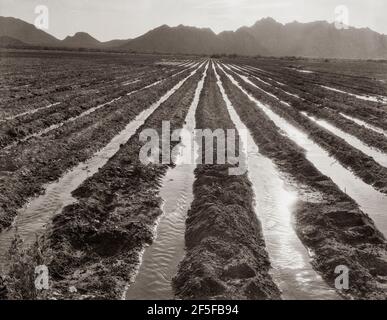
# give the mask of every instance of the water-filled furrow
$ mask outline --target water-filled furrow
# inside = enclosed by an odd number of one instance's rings
[[[381,151],[375,148],[370,147],[357,138],[352,135],[345,132],[339,129],[333,125],[324,120],[313,118],[315,117],[310,116],[305,112],[301,112],[301,114],[332,133],[333,134],[345,140],[348,144],[364,153],[369,156],[373,158],[376,162],[385,167],[387,166],[387,155]],[[274,98],[281,103],[287,106],[291,106],[289,104],[283,101],[276,96],[264,90],[249,80],[248,77],[238,74],[242,80],[260,90],[270,96]],[[228,70],[232,70],[226,66],[225,66]]]
[[[17,144],[28,140],[34,137],[39,137],[52,131],[59,128],[68,123],[73,122],[94,112],[102,108],[110,105],[118,100],[122,99],[122,95],[121,97],[115,98],[110,101],[91,108],[87,110],[76,116],[70,118],[64,121],[50,126],[38,132],[29,135],[11,144],[4,148],[6,150],[11,148]],[[163,82],[169,78],[164,78],[142,88],[135,90],[133,90],[126,94],[128,96],[134,94],[134,93],[154,86]],[[185,70],[179,72],[170,76],[173,77],[175,76],[187,70]]]
[[[178,67],[182,67],[187,66],[194,63],[196,61],[188,60],[183,60],[179,61],[171,61],[163,62],[160,64],[169,65],[170,65]]]
[[[230,67],[237,71],[242,72],[245,74],[254,78],[260,82],[261,82],[268,86],[272,86],[271,84],[263,80],[257,76],[251,75],[248,70],[246,70],[241,67],[233,65],[229,65],[229,67]]]
[[[138,82],[140,81],[140,79],[137,79],[133,80],[122,83],[123,86],[127,86]]]
[[[179,67],[186,67],[192,64],[192,61],[188,61],[186,62],[185,62],[179,65]]]
[[[387,154],[386,154],[379,150],[368,146],[361,141],[357,138],[343,131],[331,124],[326,121],[321,119],[317,119],[314,117],[309,115],[305,112],[301,112],[303,115],[320,126],[346,141],[349,144],[353,147],[359,150],[372,158],[383,167],[387,167]]]
[[[292,207],[297,201],[297,191],[291,189],[281,177],[274,163],[269,159],[259,153],[259,149],[250,133],[239,117],[227,95],[218,74],[216,74],[219,88],[226,103],[230,116],[239,132],[244,132],[247,136],[245,151],[247,155],[247,165],[249,178],[252,183],[255,196],[255,210],[262,225],[267,249],[273,269],[272,274],[276,283],[281,290],[284,299],[337,299],[339,295],[325,283],[321,277],[311,266],[308,251],[303,245],[296,234],[293,227]]]
[[[0,233],[0,267],[5,261],[4,255],[7,251],[16,231],[21,235],[27,245],[32,243],[39,232],[43,230],[45,226],[53,216],[61,212],[64,207],[76,201],[70,194],[75,190],[88,178],[93,175],[109,161],[120,148],[120,144],[125,144],[136,132],[143,124],[149,116],[177,90],[183,85],[186,80],[196,73],[197,68],[189,75],[183,79],[155,103],[147,109],[143,111],[132,121],[103,148],[86,161],[79,164],[61,177],[58,181],[46,185],[44,194],[31,200],[27,205],[20,209],[13,225],[10,229]]]
[[[89,109],[78,115],[79,116],[72,117],[62,122],[55,124],[52,125],[38,132],[28,135],[25,137],[11,144],[4,148],[6,150],[10,149],[16,145],[21,142],[24,142],[34,137],[39,137],[52,131],[59,128],[68,123],[73,122],[98,110],[109,105],[119,100],[123,97],[119,97],[114,99],[110,101]]]
[[[273,85],[252,74],[251,75],[251,70],[245,68],[239,67],[239,70],[246,73],[251,77],[269,86],[273,86]],[[283,89],[284,88],[275,87],[275,88],[280,90],[286,94],[290,96],[294,97],[298,99],[301,99],[299,95],[291,93]],[[285,86],[285,84],[272,79],[268,77],[267,79],[274,82],[279,85],[281,86]],[[257,86],[256,87],[263,91],[267,94],[270,94]],[[288,105],[287,102],[286,104]]]
[[[387,103],[387,97],[381,96],[370,96],[360,95],[348,92],[342,90],[327,86],[321,85],[321,87],[327,90],[343,94],[358,98],[358,99],[366,101],[378,102]]]
[[[250,66],[239,66],[245,70],[248,70],[250,72],[258,72],[256,71],[262,72],[268,74],[273,74],[258,68],[254,68]],[[279,81],[275,80],[271,78],[267,78],[270,80],[281,86],[285,86],[287,85]]]
[[[237,73],[239,77],[247,83],[251,85],[268,95],[274,99],[275,99],[281,103],[289,107],[291,105],[288,103],[283,101],[273,94],[269,92],[266,91],[248,79],[249,77],[250,76],[259,80],[259,78],[250,75],[246,76],[243,75],[239,73]],[[231,71],[234,71],[228,66],[224,65],[225,68]],[[246,75],[246,72],[245,73]]]
[[[367,155],[373,158],[376,162],[385,167],[386,167],[387,163],[387,155],[380,150],[369,146],[364,143],[359,139],[354,136],[343,131],[339,129],[332,124],[326,121],[321,119],[317,119],[312,116],[310,116],[305,112],[301,112],[303,116],[307,117],[311,120],[329,131],[333,134],[341,138],[353,147],[361,151]],[[283,101],[276,96],[266,91],[250,81],[248,78],[240,74],[238,74],[243,80],[268,95],[272,97],[281,103],[287,106],[291,106],[288,103]],[[384,134],[383,130],[372,126],[360,120],[352,118],[342,114],[346,118],[351,120],[360,125],[363,125],[369,129]],[[297,98],[301,98],[299,96],[291,94],[286,91],[281,89],[285,93],[293,96]]]
[[[190,64],[188,67],[166,78],[162,79],[144,87],[137,90],[132,91],[126,94],[129,96],[140,91],[150,88],[159,84],[167,79],[175,77],[188,70],[194,68],[196,68],[201,64],[200,63],[195,63],[197,62]]]
[[[126,299],[130,300],[137,299],[173,299],[174,295],[171,284],[173,276],[176,274],[179,262],[183,259],[185,246],[184,241],[185,227],[185,223],[187,212],[193,199],[193,193],[194,171],[196,167],[195,162],[198,150],[194,137],[194,130],[196,126],[195,115],[208,67],[208,63],[201,79],[199,82],[195,94],[194,99],[188,111],[185,121],[184,129],[181,142],[178,147],[179,153],[176,158],[176,167],[169,170],[162,180],[162,185],[160,191],[160,195],[164,202],[163,209],[163,213],[157,227],[157,235],[152,245],[145,250],[140,268],[135,282],[128,289],[126,293]]]
[[[232,82],[235,85],[255,103],[276,125],[283,132],[293,141],[305,150],[307,160],[311,162],[322,174],[330,178],[339,188],[353,199],[357,203],[364,213],[368,214],[372,218],[375,223],[377,228],[387,237],[387,217],[386,213],[387,203],[387,196],[379,192],[372,187],[361,180],[350,171],[343,167],[337,160],[321,147],[312,141],[307,134],[288,122],[252,96],[238,84],[238,82],[229,74],[225,72],[227,76]]]
[[[271,72],[255,67],[249,65],[245,65],[242,67],[252,70],[257,71],[268,74],[271,74]]]
[[[294,70],[300,73],[312,74],[316,72],[309,70],[298,69],[296,69]]]
[[[3,119],[0,120],[0,122],[3,122],[13,120],[22,117],[22,116],[31,115],[39,111],[43,110],[48,109],[55,106],[60,104],[60,102],[55,102],[57,103],[50,104],[46,106],[30,110],[13,116],[7,117]]]
[[[377,133],[382,134],[387,137],[387,131],[384,130],[368,123],[362,120],[347,115],[343,113],[340,113],[341,115],[347,119],[352,121],[361,126],[363,126]]]

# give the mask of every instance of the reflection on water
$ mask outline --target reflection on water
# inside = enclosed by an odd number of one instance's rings
[[[193,198],[192,193],[193,173],[194,167],[187,165],[183,165],[169,171],[163,180],[162,187],[160,194],[164,201],[163,210],[164,215],[161,218],[157,228],[157,234],[153,244],[145,250],[136,280],[128,289],[126,293],[126,299],[131,300],[142,299],[157,300],[174,299],[174,294],[171,285],[172,278],[176,274],[178,265],[184,254],[184,244],[185,222],[186,215]]]
[[[39,137],[48,133],[61,127],[67,123],[73,122],[90,114],[100,109],[110,105],[119,100],[123,97],[117,97],[108,102],[99,105],[95,107],[90,108],[78,115],[70,118],[59,123],[51,125],[51,126],[36,133],[31,134],[16,142],[6,147],[5,149],[9,149],[14,146],[21,142],[27,141],[33,137]],[[167,80],[164,78],[146,86],[140,89],[132,90],[125,95],[129,96],[139,91],[147,89]],[[124,86],[126,86],[142,81],[138,79],[134,80],[121,84]],[[185,69],[172,75],[170,77],[175,77],[188,69]],[[58,105],[60,103],[57,103],[50,106]],[[44,107],[47,108],[49,107]]]
[[[34,137],[39,137],[59,128],[68,123],[73,122],[94,112],[117,101],[121,99],[121,97],[117,97],[119,98],[115,98],[110,101],[91,108],[85,111],[77,116],[75,116],[56,124],[54,124],[36,133],[30,134],[23,138],[4,148],[5,150],[9,149],[13,147],[21,142],[24,142]]]
[[[146,249],[135,283],[128,288],[126,295],[127,300],[143,299],[152,300],[163,299],[161,300],[173,299],[174,295],[171,284],[173,276],[176,274],[179,262],[183,259],[185,246],[184,241],[186,215],[193,198],[194,171],[196,167],[195,162],[198,150],[197,142],[193,142],[194,130],[196,126],[195,115],[201,92],[203,88],[205,76],[207,72],[208,64],[198,85],[195,94],[194,99],[187,114],[184,129],[187,134],[183,135],[180,146],[180,152],[176,160],[176,167],[169,170],[163,179],[160,195],[164,201],[163,214],[157,227],[157,235],[152,245]]]
[[[387,196],[379,192],[369,185],[365,183],[357,177],[350,171],[343,167],[334,157],[330,156],[328,152],[312,141],[307,134],[297,128],[275,113],[268,107],[257,100],[245,91],[236,81],[232,76],[228,75],[232,82],[240,88],[268,117],[292,140],[306,151],[306,158],[324,175],[331,178],[334,183],[344,192],[348,195],[359,205],[363,212],[369,215],[373,220],[380,231],[387,237],[387,217],[386,213],[387,203]]]
[[[71,195],[74,190],[89,177],[96,173],[100,168],[104,166],[113,155],[120,149],[120,145],[125,143],[134,135],[137,130],[154,111],[173,94],[182,84],[197,71],[195,69],[190,75],[181,81],[158,101],[142,112],[131,122],[102,149],[94,154],[90,159],[85,162],[80,164],[64,175],[56,182],[48,184],[43,195],[33,199],[30,203],[20,210],[19,210],[17,218],[12,228],[0,233],[0,266],[5,265],[5,255],[14,236],[16,228],[25,241],[26,245],[30,244],[36,239],[36,235],[43,230],[45,226],[53,216],[61,212],[64,207],[76,201]]]
[[[272,86],[271,84],[264,81],[258,77],[251,74],[251,70],[247,69],[247,70],[249,72],[244,71],[246,70],[246,68],[244,68],[240,67],[239,70],[246,73],[251,77],[266,84],[267,85]],[[286,94],[292,97],[299,99],[301,99],[301,97],[296,94],[291,93],[287,91],[282,88],[276,87],[276,89],[280,90]],[[252,85],[263,91],[267,94],[273,97],[278,100],[280,100],[275,96],[265,91],[261,88],[250,82]],[[274,82],[280,86],[285,86],[285,84],[277,81],[273,79],[268,77],[267,79]],[[289,104],[285,102],[282,101],[280,102],[289,106]]]
[[[368,123],[364,121],[347,115],[343,113],[340,113],[341,115],[349,120],[350,120],[358,124],[359,125],[366,127],[366,128],[376,132],[385,135],[383,136],[387,136],[387,132],[384,130]]]
[[[0,122],[2,122],[16,119],[23,116],[27,115],[31,115],[39,111],[51,108],[52,107],[56,106],[60,104],[60,102],[55,102],[57,103],[50,104],[46,106],[29,110],[25,112],[12,116],[7,117],[4,119],[0,120]]]
[[[247,159],[249,177],[253,185],[255,195],[257,215],[262,224],[266,245],[273,268],[273,277],[283,294],[283,299],[338,299],[336,292],[327,285],[311,266],[307,249],[302,245],[293,228],[292,207],[297,202],[297,193],[288,189],[272,161],[261,155],[250,133],[247,133]],[[227,104],[230,115],[238,130],[249,132],[230,103],[218,76],[218,82],[223,96]]]
[[[281,103],[289,107],[290,107],[290,104],[279,99],[278,97],[271,93],[266,91],[254,83],[250,81],[248,76],[244,76],[240,74],[237,73],[239,77],[247,83],[253,86],[271,97],[275,99]],[[231,71],[233,70],[229,67],[225,65],[224,66],[225,68]],[[258,77],[252,76],[251,77],[256,79],[262,82]],[[281,90],[285,92],[283,89],[279,89]]]
[[[311,120],[320,126],[331,132],[335,135],[341,138],[349,144],[367,155],[371,157],[378,163],[382,166],[387,167],[387,154],[386,154],[379,150],[368,146],[357,138],[341,130],[324,120],[314,118],[314,117],[310,116],[305,112],[301,112],[304,116]]]
[[[272,86],[271,84],[263,80],[257,76],[251,75],[247,70],[246,72],[245,68],[234,65],[230,65],[230,67],[240,72],[244,72],[243,73],[248,75],[263,83],[268,86]]]
[[[331,91],[344,94],[355,97],[362,100],[376,102],[387,103],[387,97],[381,96],[377,96],[361,95],[350,93],[342,90],[327,86],[321,85],[321,87]]]

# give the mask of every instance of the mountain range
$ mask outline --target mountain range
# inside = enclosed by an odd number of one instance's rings
[[[0,46],[11,47],[36,46],[63,48],[79,48],[105,50],[115,50],[135,52],[198,54],[233,54],[253,56],[257,55],[268,56],[298,56],[318,58],[380,59],[387,59],[387,36],[376,32],[368,28],[359,28],[337,29],[334,25],[324,21],[305,23],[294,22],[285,24],[280,23],[271,18],[265,18],[258,21],[251,27],[242,27],[235,31],[225,31],[217,34],[208,28],[199,28],[180,25],[176,27],[163,25],[148,32],[134,39],[120,40],[113,40],[106,42],[101,42],[84,32],[79,32],[62,40],[58,39],[44,31],[38,29],[33,25],[16,18],[8,17],[0,17]]]

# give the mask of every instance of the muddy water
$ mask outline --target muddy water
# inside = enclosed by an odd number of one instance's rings
[[[186,215],[193,199],[193,195],[194,171],[196,167],[195,160],[197,156],[198,148],[194,138],[194,130],[196,126],[195,115],[208,67],[208,63],[201,79],[199,82],[195,94],[194,99],[190,107],[185,120],[185,124],[183,128],[187,134],[182,135],[182,141],[179,147],[179,153],[176,159],[176,167],[169,170],[162,181],[162,186],[160,190],[160,195],[164,202],[163,209],[163,216],[161,217],[157,227],[157,235],[152,245],[145,251],[139,271],[135,282],[128,289],[126,293],[126,299],[131,300],[142,299],[151,300],[160,299],[165,300],[174,298],[174,294],[171,286],[172,278],[176,274],[179,262],[183,259],[185,248],[184,240]]]
[[[368,146],[357,138],[339,129],[333,125],[324,120],[314,118],[313,116],[309,116],[306,112],[301,112],[303,115],[317,124],[322,127],[344,140],[353,147],[361,151],[367,155],[371,157],[378,163],[382,166],[387,167],[387,154],[386,154],[379,150]]]
[[[274,123],[293,141],[306,151],[306,158],[324,175],[330,177],[335,184],[344,192],[347,194],[357,203],[364,213],[368,214],[373,220],[380,231],[387,237],[387,217],[386,213],[387,203],[387,196],[379,192],[369,185],[365,183],[357,177],[350,171],[343,167],[334,157],[330,156],[328,152],[312,141],[307,134],[291,124],[287,121],[276,114],[267,106],[258,101],[244,90],[231,75],[228,75],[231,81],[245,93]]]
[[[250,133],[239,117],[227,96],[218,75],[218,86],[219,86],[231,117],[238,131],[247,133],[247,165],[249,178],[253,185],[256,205],[255,210],[262,225],[266,245],[273,268],[272,273],[274,280],[282,292],[282,297],[287,300],[316,299],[339,299],[335,291],[329,287],[311,266],[308,252],[297,236],[293,228],[292,207],[297,201],[297,192],[286,185],[272,161],[266,157],[262,156]]]
[[[376,132],[380,134],[382,134],[387,137],[387,131],[384,130],[368,123],[364,121],[347,115],[343,113],[340,113],[343,117],[356,123],[359,125],[366,127],[366,128]]]
[[[158,101],[142,112],[131,122],[102,149],[94,154],[90,159],[85,162],[80,164],[64,175],[56,182],[46,185],[44,195],[34,198],[24,207],[20,210],[12,228],[0,233],[0,267],[5,264],[5,255],[14,236],[16,228],[27,245],[32,243],[35,239],[37,234],[43,230],[45,226],[53,216],[61,212],[64,207],[76,201],[71,195],[74,190],[89,177],[96,173],[98,169],[105,165],[112,156],[120,149],[120,145],[125,143],[134,135],[136,131],[155,110],[164,102],[177,90],[181,87],[186,80],[196,73],[196,68],[190,75],[181,81]]]

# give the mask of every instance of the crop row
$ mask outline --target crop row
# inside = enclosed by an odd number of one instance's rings
[[[387,194],[387,168],[381,166],[380,164],[376,163],[374,159],[351,146],[342,139],[316,124],[301,114],[298,110],[291,106],[287,106],[283,104],[277,99],[263,92],[254,86],[242,80],[239,75],[234,72],[230,71],[241,86],[250,93],[258,100],[270,106],[273,111],[309,134],[314,141],[320,145],[330,153],[346,167],[352,169],[365,183],[372,185],[378,190]]]
[[[242,175],[229,175],[229,170],[234,165],[228,164],[199,164],[195,170],[194,199],[187,216],[185,237],[186,249],[186,256],[180,264],[178,273],[173,282],[177,297],[185,299],[279,299],[280,293],[270,274],[270,262],[266,250],[260,223],[257,218],[254,208],[252,187],[246,173]],[[236,129],[227,111],[225,103],[217,86],[214,71],[210,68],[207,76],[198,107],[196,117],[197,129]],[[220,151],[227,158],[226,149],[219,150],[219,145],[212,150],[215,160]],[[199,157],[203,157],[210,145],[199,150]]]
[[[80,96],[88,96],[98,94],[106,88],[114,86],[120,86],[124,80],[121,78],[125,76],[125,81],[134,80],[139,78],[143,79],[156,74],[161,74],[167,69],[152,67],[144,68],[131,68],[127,70],[114,71],[110,70],[103,72],[99,70],[80,73],[76,70],[63,71],[64,74],[68,74],[74,78],[66,79],[63,84],[59,81],[54,80],[48,84],[39,83],[39,88],[32,92],[29,85],[20,88],[21,92],[15,94],[13,89],[7,88],[2,90],[6,92],[3,96],[0,109],[2,114],[2,119],[6,119],[17,116],[17,114],[43,107],[54,102],[64,102]],[[40,70],[36,70],[37,75],[31,75],[31,79],[35,80],[45,74]],[[168,68],[169,71],[176,68]],[[13,95],[7,98],[7,94]]]
[[[240,117],[250,131],[261,153],[273,160],[277,166],[292,183],[296,186],[301,198],[294,211],[296,221],[295,228],[304,245],[313,251],[313,265],[323,276],[326,281],[333,287],[336,276],[335,269],[338,265],[347,265],[351,271],[351,286],[345,293],[357,298],[385,298],[385,292],[379,287],[378,276],[383,277],[386,264],[379,258],[386,253],[387,245],[385,238],[376,228],[372,220],[360,210],[357,204],[334,184],[331,179],[318,171],[314,165],[305,158],[304,151],[288,137],[282,134],[279,128],[239,89],[218,69],[228,96]]]
[[[132,137],[120,149],[96,174],[84,182],[73,194],[77,202],[67,207],[53,219],[51,227],[47,230],[44,239],[46,251],[42,251],[51,257],[47,263],[51,271],[53,286],[53,294],[66,297],[94,297],[112,299],[121,297],[126,285],[133,280],[140,262],[140,256],[146,245],[152,244],[154,236],[154,228],[158,218],[162,214],[161,203],[158,193],[161,178],[168,169],[168,165],[154,164],[144,165],[139,158],[140,150],[144,143],[139,140],[139,133],[144,129],[152,128],[161,133],[162,121],[170,121],[172,131],[181,127],[193,99],[197,84],[201,75],[201,69],[183,83],[179,89],[153,111]],[[78,290],[71,295],[67,289],[74,285]],[[172,143],[171,148],[176,144]]]
[[[50,127],[74,118],[94,108],[98,108],[101,105],[105,105],[118,98],[147,86],[171,75],[172,71],[163,74],[159,72],[149,74],[140,80],[127,86],[123,86],[119,83],[114,83],[110,85],[99,84],[99,88],[82,95],[78,95],[79,91],[72,94],[74,97],[55,105],[49,108],[40,110],[31,114],[27,114],[18,118],[0,123],[0,148],[37,133]]]
[[[271,80],[261,76],[255,78],[254,73],[248,72],[244,73],[250,76],[250,80],[264,91],[273,94],[282,101],[302,112],[307,112],[321,119],[324,119],[331,123],[342,130],[354,136],[363,141],[370,146],[377,148],[387,153],[387,137],[382,134],[376,132],[347,119],[339,113],[343,112],[349,114],[353,114],[353,112],[348,112],[348,108],[344,105],[337,105],[333,104],[329,101],[329,97],[320,98],[308,92],[304,92],[288,90],[288,86],[285,84],[280,86]],[[270,84],[263,83],[262,80],[268,83]]]
[[[250,69],[252,73],[258,76],[274,86],[282,88],[288,92],[296,95],[310,103],[314,103],[321,108],[327,108],[352,115],[353,115],[382,128],[387,128],[386,115],[387,111],[386,107],[382,104],[370,101],[365,101],[352,96],[348,94],[336,92],[323,87],[327,83],[313,84],[312,82],[302,79],[296,72],[272,74],[268,75],[259,71]],[[279,81],[283,85],[281,86],[277,85]]]
[[[9,226],[17,214],[17,210],[31,197],[42,192],[44,184],[57,179],[66,171],[81,162],[86,160],[94,153],[105,145],[142,111],[147,108],[169,90],[184,77],[187,76],[188,70],[151,88],[140,91],[116,101],[110,105],[75,121],[67,123],[61,127],[52,131],[45,135],[33,138],[1,153],[0,158],[1,179],[0,188],[0,201],[2,205],[0,209],[0,229]]]

